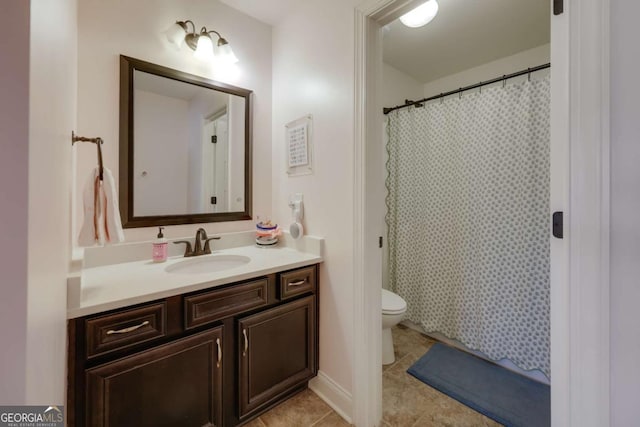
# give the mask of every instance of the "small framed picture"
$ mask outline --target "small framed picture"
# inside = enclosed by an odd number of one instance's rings
[[[312,115],[307,115],[285,125],[285,134],[286,142],[285,149],[287,169],[287,174],[290,176],[307,175],[313,173],[312,158]]]

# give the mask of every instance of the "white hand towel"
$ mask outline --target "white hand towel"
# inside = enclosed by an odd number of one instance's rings
[[[116,190],[115,183],[112,173],[109,169],[103,167],[103,183],[102,187],[106,201],[104,212],[105,220],[104,218],[105,236],[106,240],[111,243],[120,243],[124,241],[124,235],[122,227],[118,201],[118,195]]]
[[[83,192],[84,214],[84,222],[79,234],[78,242],[80,246],[92,246],[96,244],[104,245],[106,243],[119,243],[124,241],[124,234],[122,228],[114,179],[110,170],[103,168],[103,182],[99,178],[99,170],[97,167],[90,175]]]

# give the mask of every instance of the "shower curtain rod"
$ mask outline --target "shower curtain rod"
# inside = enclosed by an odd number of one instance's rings
[[[387,107],[383,108],[383,113],[386,115],[392,111],[414,105],[417,107],[422,107],[424,102],[444,98],[444,97],[460,93],[487,85],[507,80],[511,78],[517,77],[548,68],[552,65],[549,63],[545,64],[541,65],[516,72],[489,80],[450,91],[416,101],[405,100],[405,104],[389,108]]]

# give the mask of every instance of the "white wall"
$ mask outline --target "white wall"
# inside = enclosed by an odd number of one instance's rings
[[[637,53],[640,36],[636,17],[640,16],[640,3],[612,0],[611,5],[611,153],[611,279],[610,287],[611,339],[610,357],[611,367],[611,425],[618,427],[637,425],[640,419],[640,406],[637,401],[640,394],[640,335],[638,331],[640,320],[638,305],[640,298],[640,179],[640,120],[638,73],[640,58]]]
[[[326,237],[325,258],[320,274],[320,370],[347,391],[352,391],[353,315],[353,191],[354,167],[353,163],[354,113],[354,7],[360,0],[309,0],[297,4],[297,8],[273,29],[273,190],[273,218],[280,224],[288,225],[291,219],[288,199],[290,194],[299,192],[304,194],[305,210],[303,224],[307,233]],[[284,135],[284,125],[309,113],[313,115],[314,175],[288,177],[286,173]]]
[[[26,388],[25,380],[27,283],[28,187],[29,149],[29,49],[30,9],[29,2],[21,0],[12,0],[3,2],[0,20],[0,91],[0,178],[0,234],[2,241],[0,248],[0,270],[2,274],[0,281],[0,340],[2,347],[0,354],[0,405],[24,403]]]
[[[119,55],[121,54],[253,90],[254,110],[253,153],[254,157],[253,174],[253,212],[271,214],[271,163],[259,160],[271,157],[271,27],[214,0],[173,1],[169,0],[109,0],[81,0],[78,6],[78,80],[78,133],[88,136],[101,136],[105,141],[104,148],[105,164],[118,177],[118,163]],[[201,63],[194,58],[190,49],[185,46],[178,52],[170,46],[162,34],[175,20],[193,20],[198,28],[203,26],[219,31],[231,44],[240,62],[230,69],[211,69],[210,65]],[[82,185],[91,168],[95,166],[95,149],[86,145],[78,148],[78,182]],[[210,233],[251,229],[254,225],[252,221],[205,224],[205,228]],[[153,228],[125,229],[126,241],[152,240],[156,233]],[[167,227],[165,235],[171,237],[192,235],[197,227],[189,225]],[[75,230],[81,223],[81,205],[75,211]]]
[[[29,129],[28,287],[26,373],[26,404],[63,404],[65,396],[66,358],[66,281],[70,252],[70,206],[71,150],[70,131],[75,127],[77,78],[76,69],[76,0],[71,0],[31,1]]]
[[[189,165],[189,149],[190,133],[199,130],[200,126],[190,122],[190,105],[186,100],[135,89],[134,102],[134,113],[136,124],[134,131],[134,138],[136,142],[134,153],[134,191],[136,195],[134,203],[134,215],[139,216],[182,214],[188,213]],[[197,141],[202,141],[198,136]]]
[[[383,63],[382,74],[382,102],[385,107],[392,107],[404,104],[406,99],[412,100],[416,100],[423,97],[423,84],[407,74],[386,63]]]
[[[424,97],[428,97],[459,88],[495,78],[497,77],[540,65],[550,62],[550,45],[546,44],[532,49],[526,50],[516,54],[503,58],[451,75],[429,82],[425,83],[423,89]]]
[[[76,56],[75,0],[52,0],[45,2],[12,1],[3,3],[0,49],[2,53],[0,88],[0,133],[2,145],[0,160],[0,194],[2,202],[0,229],[3,245],[0,268],[2,272],[2,293],[0,313],[0,335],[3,345],[0,367],[0,404],[64,404],[66,328],[66,278],[69,255],[69,230],[71,150],[70,131],[75,124]]]

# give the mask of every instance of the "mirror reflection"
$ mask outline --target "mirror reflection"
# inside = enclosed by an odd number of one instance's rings
[[[134,75],[134,195],[134,216],[146,216],[244,211],[244,122],[245,98],[135,70]]]
[[[230,86],[122,56],[121,79],[121,142],[121,206],[124,227],[249,219],[251,202],[250,185],[250,91]],[[124,165],[128,175],[122,177]]]

